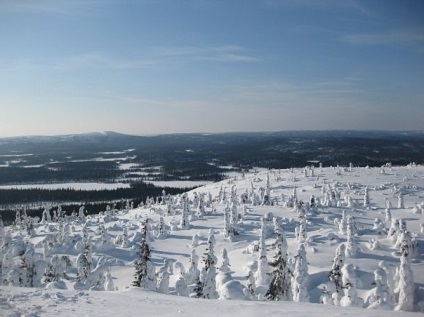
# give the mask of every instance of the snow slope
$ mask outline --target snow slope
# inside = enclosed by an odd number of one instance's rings
[[[54,222],[36,224],[31,235],[12,227],[6,228],[15,241],[24,241],[35,245],[35,257],[48,261],[55,255],[67,255],[73,265],[67,269],[67,279],[62,279],[62,283],[43,284],[36,288],[28,288],[0,285],[0,316],[31,316],[72,315],[97,316],[112,315],[127,316],[138,314],[157,316],[179,315],[188,316],[210,315],[237,316],[283,315],[288,316],[356,315],[379,316],[382,311],[367,309],[366,299],[373,288],[374,270],[378,269],[381,260],[393,273],[400,264],[400,248],[386,236],[391,223],[386,220],[386,206],[391,205],[392,218],[402,218],[418,244],[410,260],[414,278],[414,309],[417,313],[424,308],[424,249],[422,227],[424,220],[424,167],[411,165],[404,167],[367,168],[363,167],[337,167],[282,170],[259,170],[198,188],[188,193],[191,203],[190,230],[171,230],[181,220],[181,208],[178,197],[172,198],[175,204],[172,216],[168,215],[165,204],[150,203],[132,210],[115,211],[111,216],[104,215],[68,218],[72,243],[55,244],[45,247],[43,241],[53,241],[60,232],[58,224]],[[228,251],[232,279],[247,287],[246,278],[249,270],[256,270],[259,253],[252,251],[252,243],[258,242],[262,218],[280,217],[287,238],[289,260],[295,256],[300,242],[295,235],[300,219],[298,210],[289,204],[295,192],[298,201],[309,202],[312,194],[320,204],[315,210],[306,211],[306,226],[307,236],[303,241],[306,247],[309,276],[307,287],[311,303],[275,302],[256,300],[210,300],[175,296],[174,286],[178,274],[177,261],[188,268],[190,254],[194,248],[200,258],[198,265],[200,270],[203,266],[202,257],[206,250],[208,237],[213,234],[216,240],[215,253],[218,259],[217,268],[221,265],[223,247]],[[347,235],[338,229],[344,211],[346,216],[354,216],[356,223],[357,255],[352,258],[346,257],[345,264],[352,264],[357,278],[357,296],[365,302],[355,305],[361,307],[346,307],[323,305],[320,299],[325,289],[331,290],[334,286],[328,279],[336,249],[342,243],[347,243]],[[142,223],[145,218],[149,218],[152,262],[158,271],[166,258],[174,264],[169,286],[170,295],[131,287],[135,270],[134,266]],[[77,272],[76,263],[78,254],[82,252],[77,242],[81,240],[84,231],[91,237],[93,268],[100,262],[110,270],[116,292],[88,290],[91,284],[76,283]],[[254,192],[259,204],[238,202],[237,209],[242,218],[236,226],[239,234],[230,239],[224,236],[224,190],[229,201],[232,187],[239,200],[246,192],[246,198]],[[274,240],[272,220],[266,224],[267,261],[272,261],[275,251],[273,247]],[[200,193],[205,193],[205,213],[199,216],[193,203]],[[269,177],[270,200],[274,205],[261,205],[261,193],[266,192]],[[160,216],[164,219],[168,233],[166,237],[157,237]],[[128,244],[116,243],[125,231],[128,233]],[[385,311],[385,315],[409,315],[414,313]],[[192,246],[192,235],[198,235],[200,245]],[[404,206],[398,209],[398,196],[402,192]],[[367,190],[369,194],[369,204],[364,207],[364,195]],[[101,236],[100,226],[105,227],[108,234]],[[335,193],[335,200],[328,202],[325,198],[332,198],[329,192]],[[376,218],[381,220],[378,229],[374,224]],[[14,262],[19,263],[20,257],[15,255]]]

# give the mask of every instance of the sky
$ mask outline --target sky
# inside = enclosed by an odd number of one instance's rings
[[[50,135],[110,131],[139,135],[150,134],[203,132],[309,130],[424,130],[424,1],[396,0],[117,0],[0,0],[0,137],[27,135]]]

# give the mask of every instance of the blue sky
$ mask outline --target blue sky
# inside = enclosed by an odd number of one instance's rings
[[[370,0],[156,0],[1,0],[0,5],[0,136],[67,134],[109,130],[133,134],[148,134],[190,132],[262,131],[333,129],[424,130],[424,1]]]

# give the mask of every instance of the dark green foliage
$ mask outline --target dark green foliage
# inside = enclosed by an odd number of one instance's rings
[[[285,300],[289,299],[291,288],[291,279],[292,273],[287,267],[287,263],[280,250],[278,250],[277,254],[274,256],[275,260],[274,262],[268,263],[274,268],[271,274],[271,281],[268,289],[265,295],[266,298],[270,300]]]
[[[150,258],[150,248],[148,244],[145,239],[143,239],[140,244],[139,250],[138,253],[138,258],[136,261],[134,279],[132,286],[140,287],[144,287],[146,284],[146,280],[148,277],[148,263],[151,259]]]

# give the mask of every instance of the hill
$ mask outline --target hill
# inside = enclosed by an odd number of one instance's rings
[[[376,316],[382,313],[372,309],[422,311],[424,300],[424,251],[423,247],[424,197],[424,166],[412,164],[402,167],[386,165],[382,167],[308,167],[304,169],[258,169],[252,173],[240,173],[228,179],[192,190],[185,195],[167,196],[151,199],[137,208],[118,211],[108,209],[99,215],[63,215],[55,207],[39,222],[29,221],[21,214],[17,225],[5,228],[2,251],[3,263],[0,309],[7,315],[50,316],[56,314],[102,316],[106,314],[133,315],[142,311],[152,316],[185,315],[257,316],[262,314],[287,316],[358,315]],[[219,297],[235,300],[230,302],[175,296],[181,290],[175,282],[190,279],[189,269],[195,261],[199,270],[210,267],[211,247],[217,260],[214,265],[219,272],[215,286]],[[273,272],[272,262],[283,239],[287,244],[287,268],[296,279],[289,278],[290,292],[282,294],[286,301],[267,301],[270,280],[260,274],[264,266],[268,273]],[[153,269],[156,273],[143,289],[133,286],[136,263],[140,264],[140,244],[145,239],[149,240],[150,260],[145,276]],[[307,274],[298,275],[299,245],[305,246]],[[252,294],[248,275],[250,270],[255,274],[256,288]],[[329,274],[336,271],[341,274],[339,290]],[[84,274],[81,254],[85,254],[91,266]],[[224,265],[224,248],[227,252],[230,266]],[[29,271],[34,288],[22,288],[17,285],[29,286]],[[407,263],[408,278],[401,274],[405,268],[401,263]],[[395,292],[396,287],[406,281],[403,291]],[[292,303],[296,295],[302,294],[300,302]],[[346,250],[336,257],[342,243]],[[193,262],[193,249],[200,258]],[[345,259],[335,268],[335,259]],[[384,315],[400,315],[385,310]],[[337,306],[323,305],[323,301]]]

